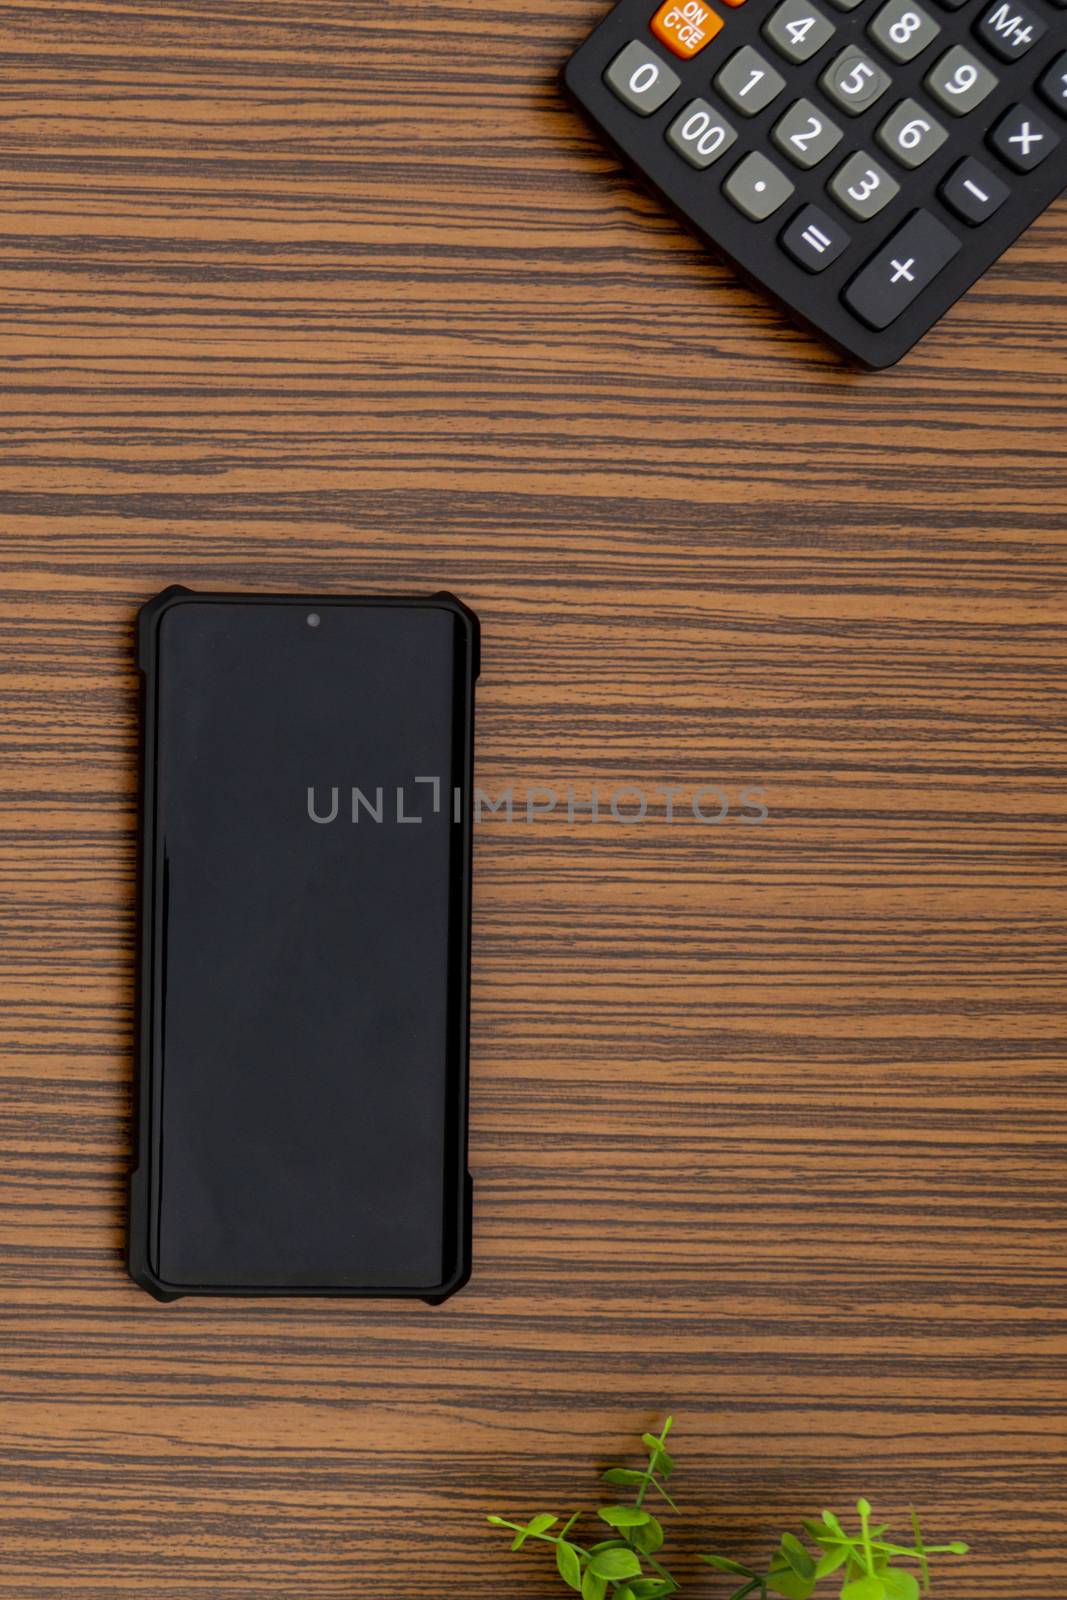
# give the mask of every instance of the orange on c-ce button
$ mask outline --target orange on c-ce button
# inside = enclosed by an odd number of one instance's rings
[[[656,37],[674,53],[683,58],[691,58],[704,48],[724,26],[723,19],[718,16],[701,0],[665,0],[651,21],[651,28]],[[727,0],[727,3],[738,3],[738,0]]]

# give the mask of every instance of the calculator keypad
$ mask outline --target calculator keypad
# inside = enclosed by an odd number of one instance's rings
[[[818,273],[826,269],[845,251],[851,239],[845,229],[824,211],[813,205],[806,205],[793,219],[779,237],[782,248],[800,265],[811,273]]]
[[[996,213],[1010,194],[1010,187],[986,166],[974,158],[966,158],[956,166],[941,184],[939,194],[955,215],[972,226],[977,226]]]
[[[652,33],[675,54],[685,59],[690,59],[704,49],[723,28],[723,20],[702,0],[666,0],[652,19],[650,25]]]
[[[834,35],[837,27],[818,8],[801,0],[784,0],[769,16],[762,29],[763,35],[782,57],[794,63],[805,62],[818,52]]]
[[[967,115],[981,104],[997,86],[999,78],[964,46],[954,46],[935,62],[924,80],[924,86],[941,107],[958,117]]]
[[[699,170],[706,169],[722,157],[737,140],[738,134],[731,124],[705,100],[697,99],[689,103],[669,127],[666,136],[668,141],[691,166]]]
[[[781,208],[794,192],[794,185],[778,167],[759,152],[751,152],[734,168],[723,185],[723,191],[739,210],[754,221],[762,221]]]
[[[1008,165],[1020,173],[1030,171],[1048,157],[1059,142],[1059,137],[1043,119],[1023,105],[1014,105],[996,125],[990,134],[989,143]]]
[[[868,262],[844,291],[844,301],[857,316],[874,329],[883,329],[889,326],[933,279],[960,251],[961,245],[956,235],[928,211],[919,209]]]
[[[977,24],[975,31],[978,37],[994,55],[1007,62],[1016,60],[1027,53],[1047,31],[1047,25],[1033,9],[1019,0],[993,0]]]
[[[851,155],[835,173],[827,186],[829,192],[849,215],[861,221],[871,220],[899,194],[900,184],[867,152],[860,150]]]
[[[858,116],[876,102],[890,88],[891,78],[860,46],[850,46],[841,51],[828,66],[820,79],[820,85],[837,106],[851,116]]]
[[[636,39],[626,46],[612,62],[605,73],[605,79],[616,95],[632,110],[643,116],[650,116],[671,98],[680,85],[681,79],[655,52]]]
[[[941,33],[941,27],[927,11],[910,0],[887,0],[886,4],[878,11],[867,28],[868,34],[892,60],[898,63],[909,62],[924,51]]]
[[[613,114],[593,110],[638,165],[657,142],[663,156],[647,163],[657,181],[713,242],[721,232],[729,252],[755,277],[871,365],[886,365],[916,338],[925,303],[933,321],[1026,223],[1016,195],[1023,174],[1044,206],[1055,192],[1039,169],[1054,169],[1067,182],[1067,0],[793,0],[662,0],[621,0],[598,30],[612,41],[596,69],[618,107]]]
[[[755,116],[774,100],[786,87],[785,78],[753,47],[746,46],[730,57],[714,79],[714,86],[720,95],[735,109],[745,116]]]
[[[794,103],[772,129],[771,136],[776,146],[790,161],[804,169],[810,169],[826,158],[837,146],[843,137],[842,129],[822,110],[805,97]]]
[[[918,168],[937,153],[948,137],[947,130],[928,112],[911,98],[901,101],[877,130],[876,138],[884,150],[898,162],[910,169]]]
[[[1039,89],[1046,102],[1063,115],[1067,117],[1067,50],[1052,63],[1040,80]]]

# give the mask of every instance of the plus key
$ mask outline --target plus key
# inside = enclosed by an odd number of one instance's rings
[[[893,323],[943,268],[960,252],[960,240],[932,214],[918,209],[880,250],[873,255],[843,291],[842,298],[846,306],[869,327],[880,330]]]

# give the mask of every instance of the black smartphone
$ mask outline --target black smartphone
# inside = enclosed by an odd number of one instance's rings
[[[470,1262],[470,1184],[466,1166],[473,708],[480,634],[474,614],[447,593],[413,599],[235,595],[168,589],[139,612],[137,657],[144,687],[137,1109],[129,1217],[129,1273],[160,1300],[195,1294],[399,1295],[439,1302],[466,1282]]]

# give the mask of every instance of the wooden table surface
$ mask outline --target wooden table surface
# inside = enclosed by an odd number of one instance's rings
[[[1056,205],[900,367],[879,377],[850,373],[712,263],[620,171],[560,100],[554,69],[601,12],[595,0],[521,8],[458,0],[394,8],[311,0],[14,0],[3,6],[0,271],[3,541],[0,1222],[0,1597],[183,1600],[463,1600],[558,1593],[544,1561],[510,1556],[480,1517],[596,1500],[595,1469],[669,1406],[677,1416],[681,1545],[755,1554],[770,1530],[865,1492],[894,1519],[913,1501],[977,1552],[945,1570],[942,1600],[1064,1600],[1067,1434],[1064,782],[1067,207]],[[447,1306],[151,1301],[125,1278],[121,1251],[130,1087],[136,724],[129,627],[138,602],[173,581],[254,590],[409,592],[453,588],[484,620],[478,771],[482,787],[725,786],[732,812],[717,826],[657,809],[641,824],[556,813],[481,824],[476,849],[472,1135],[477,1227],[473,1283]],[[735,802],[746,783],[763,787],[767,822],[742,823]]]

